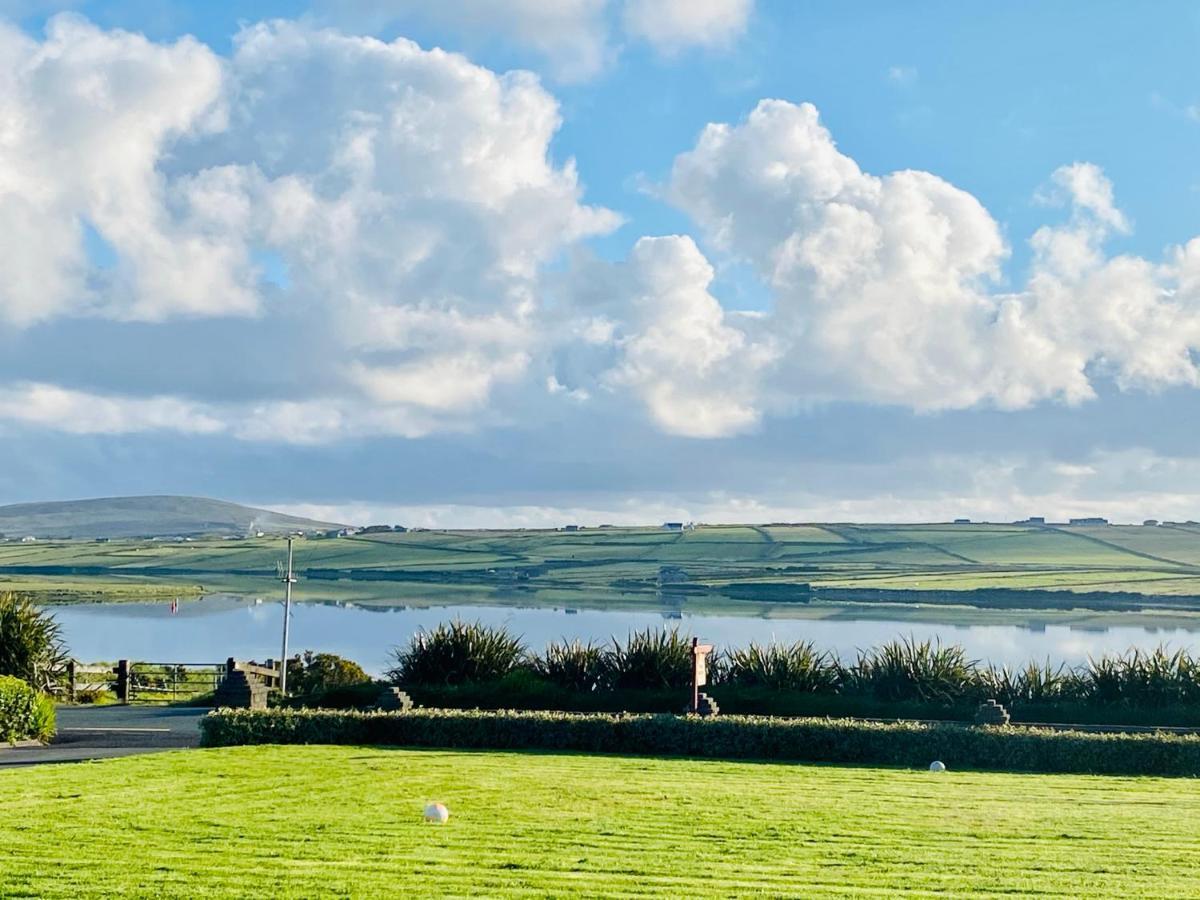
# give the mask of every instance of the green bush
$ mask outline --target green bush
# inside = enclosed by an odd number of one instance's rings
[[[527,655],[521,640],[511,635],[503,628],[456,620],[448,624],[440,624],[432,631],[420,630],[411,639],[407,647],[395,651],[396,666],[387,673],[390,680],[399,685],[422,684],[460,684],[500,679],[526,663]]]
[[[614,637],[606,657],[607,683],[609,687],[650,689],[683,688],[691,685],[693,668],[691,638],[680,634],[678,629],[648,629],[630,633],[624,645]]]
[[[61,677],[68,661],[62,640],[60,626],[51,615],[42,611],[27,598],[10,592],[0,594],[0,675],[18,678],[41,690],[48,690]]]
[[[424,710],[396,714],[302,710],[220,710],[201,722],[202,744],[210,747],[249,744],[346,744],[506,750],[536,750],[774,760],[924,767],[937,758],[953,769],[982,769],[1106,774],[1200,776],[1200,736],[1161,734],[1103,734],[1016,727],[980,728],[912,722],[888,723],[823,719],[789,719],[723,716],[708,718],[674,716]]]
[[[535,673],[550,684],[573,691],[591,691],[607,684],[608,662],[604,648],[590,641],[586,643],[576,640],[572,642],[556,642],[549,644],[543,654],[534,658],[532,666]]]
[[[11,743],[25,739],[47,740],[54,735],[55,728],[55,709],[50,699],[36,690],[24,680],[9,676],[0,676],[0,740]]]
[[[371,682],[370,677],[357,663],[334,654],[326,653],[316,653],[308,650],[288,661],[288,688],[290,692],[307,697],[312,697],[324,694],[335,688],[341,688]]]
[[[838,665],[827,653],[818,651],[812,642],[798,641],[790,645],[772,643],[764,646],[752,642],[747,648],[728,652],[722,676],[723,682],[744,687],[759,687],[815,693],[833,693],[839,689],[841,680]]]

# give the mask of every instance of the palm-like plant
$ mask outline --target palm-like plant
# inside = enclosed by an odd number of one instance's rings
[[[877,699],[891,701],[917,701],[951,703],[970,697],[977,667],[975,662],[968,660],[962,647],[954,645],[946,646],[939,641],[918,641],[910,636],[866,652],[860,651],[857,663],[844,674],[845,679],[862,692],[874,695]]]
[[[53,616],[41,610],[27,598],[11,592],[0,594],[0,674],[19,678],[39,690],[49,690],[65,670],[68,660],[59,625]]]
[[[591,641],[584,643],[577,639],[573,641],[553,642],[547,646],[543,654],[533,660],[534,671],[541,677],[554,684],[571,690],[590,691],[604,686],[608,672],[606,654],[603,647]]]
[[[652,689],[683,688],[691,684],[693,670],[691,638],[680,634],[678,628],[657,630],[648,628],[643,631],[630,633],[623,646],[614,636],[611,648],[606,656],[607,680],[613,688]]]
[[[396,684],[442,684],[449,685],[499,680],[527,662],[527,653],[521,638],[513,636],[505,628],[488,626],[478,622],[469,623],[456,620],[448,624],[440,624],[431,631],[421,630],[414,634],[407,646],[392,651],[397,664],[386,674]]]
[[[828,653],[817,650],[812,642],[798,641],[789,645],[772,643],[765,645],[751,643],[748,647],[731,651],[726,660],[724,679],[728,683],[749,687],[759,687],[815,693],[832,693],[837,691],[840,682],[839,669]]]

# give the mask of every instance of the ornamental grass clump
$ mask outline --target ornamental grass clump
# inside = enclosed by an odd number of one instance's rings
[[[724,683],[744,687],[757,687],[813,693],[836,693],[840,686],[840,672],[835,660],[826,652],[818,651],[812,642],[798,641],[789,645],[773,643],[765,645],[751,643],[748,647],[730,651],[726,658],[723,674]]]
[[[1099,659],[1091,658],[1078,672],[1084,699],[1096,704],[1122,704],[1134,707],[1160,707],[1194,703],[1200,700],[1200,663],[1182,650],[1171,652],[1161,645],[1150,652],[1136,648],[1121,656],[1104,656]]]
[[[977,664],[967,659],[962,647],[955,645],[945,646],[939,641],[921,641],[908,637],[859,654],[857,662],[842,674],[845,682],[855,690],[885,701],[917,701],[950,704],[977,696]]]
[[[455,685],[500,680],[527,664],[528,656],[521,638],[512,636],[505,628],[456,620],[448,624],[440,624],[432,630],[423,629],[414,634],[407,646],[392,651],[397,664],[387,673],[389,680],[398,685]]]
[[[584,643],[577,639],[573,641],[551,642],[543,653],[532,661],[533,671],[540,677],[556,686],[575,691],[592,691],[607,685],[608,666],[604,647],[591,641]]]
[[[52,615],[41,610],[27,598],[11,592],[0,594],[0,676],[8,676],[20,679],[38,690],[50,690],[66,669],[68,659],[59,624]]]
[[[610,687],[621,689],[656,689],[683,688],[691,685],[693,670],[691,638],[681,634],[677,628],[660,630],[648,628],[643,631],[631,632],[623,645],[615,636],[606,657],[607,680]]]
[[[995,699],[1007,707],[1017,703],[1050,703],[1076,700],[1080,697],[1081,683],[1077,673],[1061,664],[1055,668],[1048,660],[1043,664],[1031,662],[1020,668],[989,666],[980,670],[977,675],[980,696]]]

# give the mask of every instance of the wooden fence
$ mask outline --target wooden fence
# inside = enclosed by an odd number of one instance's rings
[[[236,669],[255,676],[271,688],[279,686],[280,666],[272,659],[262,664],[230,658],[221,663],[205,662],[196,663],[120,660],[114,665],[85,665],[73,660],[68,663],[63,693],[73,702],[87,694],[113,693],[119,702],[179,702],[213,693],[227,673]]]

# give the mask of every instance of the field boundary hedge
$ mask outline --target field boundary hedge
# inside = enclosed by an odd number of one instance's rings
[[[404,713],[277,709],[261,711],[219,709],[201,720],[202,747],[262,744],[337,744],[501,750],[534,750],[730,759],[773,760],[924,767],[937,758],[951,768],[1086,774],[1200,776],[1200,735],[1150,734],[1104,734],[1021,727],[974,727],[914,722],[885,723],[843,719],[792,719],[740,716],[705,718],[664,715],[593,714],[517,711],[414,710]]]

